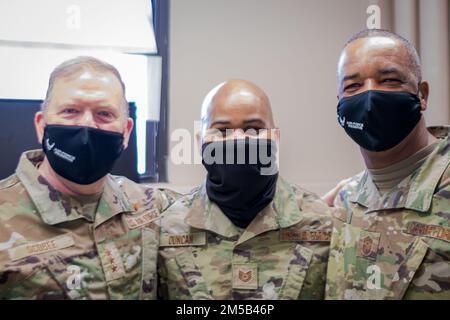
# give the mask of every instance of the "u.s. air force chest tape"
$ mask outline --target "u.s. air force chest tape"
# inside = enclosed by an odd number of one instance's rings
[[[280,241],[295,241],[316,242],[331,242],[331,230],[302,230],[295,228],[286,228],[284,229],[280,229]]]
[[[233,263],[232,268],[232,288],[235,289],[254,290],[258,289],[258,269],[256,263]]]
[[[160,218],[159,210],[155,209],[149,209],[151,210],[146,210],[142,213],[128,214],[123,215],[125,221],[129,229],[135,229],[143,226],[155,221]]]
[[[75,242],[72,236],[68,234],[55,237],[41,241],[24,244],[13,248],[8,249],[9,256],[12,261],[18,260],[30,256],[37,255],[59,250],[73,246]]]
[[[406,227],[405,232],[413,235],[426,237],[438,239],[450,242],[450,227],[435,225],[425,224],[417,222],[409,222]]]
[[[193,233],[175,234],[161,234],[160,241],[160,247],[169,247],[192,246],[201,246],[206,245],[206,232],[191,232]]]

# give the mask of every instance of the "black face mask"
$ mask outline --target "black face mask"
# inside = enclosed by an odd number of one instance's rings
[[[66,179],[75,183],[85,185],[93,183],[103,177],[110,172],[115,162],[119,157],[123,150],[123,135],[119,133],[81,126],[59,125],[46,125],[42,143],[43,149],[51,166],[56,173]]]
[[[206,182],[206,191],[209,199],[217,204],[228,218],[238,227],[246,228],[258,213],[268,205],[273,199],[275,194],[278,171],[276,164],[276,144],[269,139],[248,139],[242,139],[210,142],[203,145],[202,150],[203,157],[202,162],[208,172]],[[218,163],[212,163],[211,156],[216,159]]]
[[[421,117],[421,107],[420,100],[417,95],[406,92],[394,92],[386,91],[370,90],[353,96],[342,98],[339,102],[337,110],[338,118],[339,123],[345,130],[348,135],[359,145],[366,150],[379,152],[387,150],[397,145],[412,131],[419,121]]]

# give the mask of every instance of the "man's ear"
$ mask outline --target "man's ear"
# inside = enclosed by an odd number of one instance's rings
[[[124,149],[127,149],[131,133],[132,129],[133,129],[134,123],[133,119],[129,117],[127,120],[127,122],[124,134],[124,142],[123,140]]]
[[[278,146],[279,146],[280,140],[280,129],[278,128],[272,128],[274,129],[269,129],[270,131],[269,138],[275,141]]]
[[[202,147],[203,141],[202,136],[200,131],[195,134],[198,150],[199,154],[202,155]]]
[[[41,144],[42,142],[44,132],[45,124],[43,111],[38,111],[35,115],[34,119],[34,123],[37,137],[38,143]]]
[[[280,130],[278,127],[277,130],[275,132],[276,140],[278,144],[280,142],[281,134]]]
[[[426,81],[421,81],[419,84],[419,95],[421,106],[421,110],[422,112],[426,110],[427,108],[427,102],[429,94],[429,83]]]

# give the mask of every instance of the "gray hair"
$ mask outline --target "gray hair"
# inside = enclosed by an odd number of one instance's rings
[[[422,80],[422,76],[421,63],[419,55],[415,47],[405,38],[395,33],[391,32],[387,30],[379,29],[365,29],[353,35],[346,43],[343,50],[350,44],[359,39],[365,38],[380,37],[385,37],[401,42],[404,46],[407,51],[408,57],[408,66],[419,82]]]
[[[81,56],[65,61],[57,66],[52,72],[50,76],[49,81],[48,87],[45,99],[41,105],[41,109],[45,115],[48,106],[52,97],[52,93],[55,81],[60,78],[66,77],[87,69],[98,71],[109,72],[113,74],[119,81],[121,85],[123,93],[123,106],[125,118],[129,118],[129,112],[128,103],[125,97],[125,86],[122,80],[121,76],[119,72],[115,67],[110,64],[93,57],[87,56]]]

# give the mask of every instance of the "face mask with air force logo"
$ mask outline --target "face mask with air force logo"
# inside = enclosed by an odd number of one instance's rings
[[[339,102],[337,109],[338,120],[340,124],[346,132],[358,145],[367,150],[378,152],[387,150],[397,145],[412,131],[419,121],[421,117],[421,107],[420,100],[417,95],[405,92],[369,90],[359,94],[343,98]]]
[[[120,156],[123,150],[123,134],[90,127],[66,125],[46,125],[42,143],[43,149],[51,166],[56,173],[66,179],[75,183],[85,185],[90,184],[100,179],[110,172],[115,162]]]

